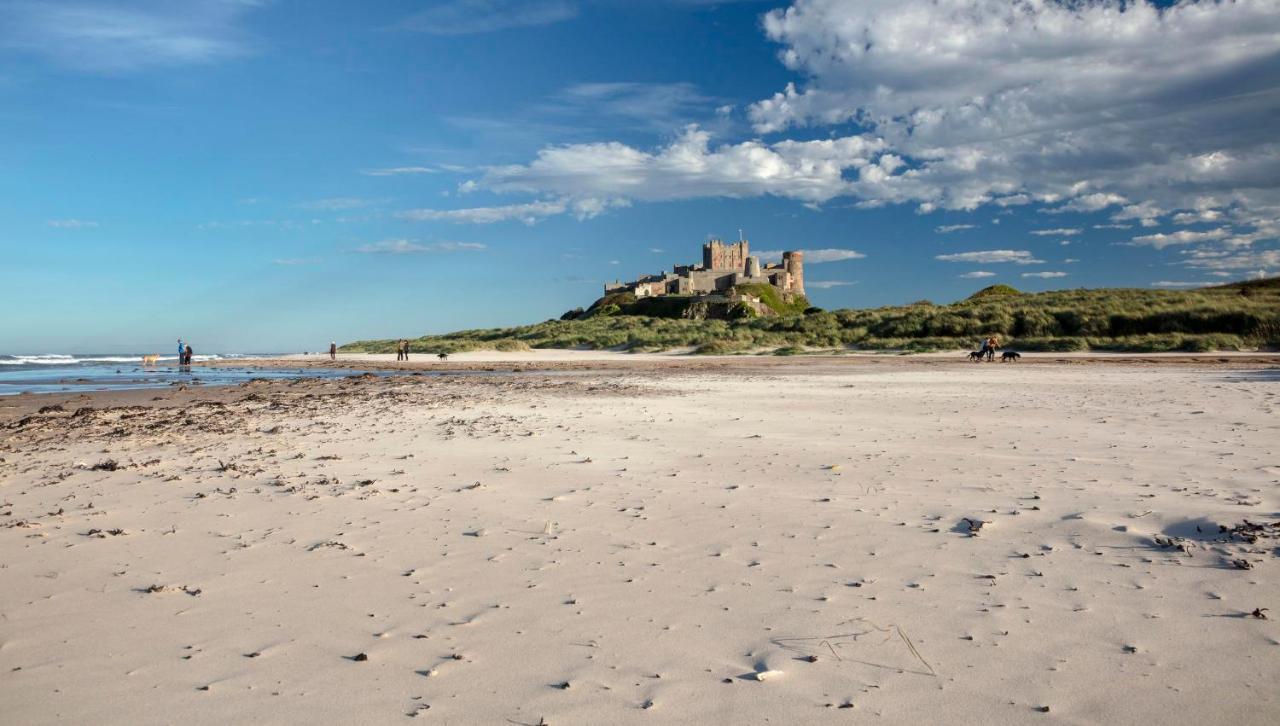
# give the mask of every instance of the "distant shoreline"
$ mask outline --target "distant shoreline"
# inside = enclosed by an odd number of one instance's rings
[[[816,352],[782,356],[768,353],[711,356],[682,351],[659,353],[636,353],[590,350],[536,350],[507,352],[484,350],[453,353],[444,361],[431,354],[412,354],[408,362],[396,361],[393,354],[361,353],[339,353],[335,361],[326,354],[298,354],[234,362],[211,361],[200,365],[211,367],[230,366],[273,368],[430,371],[434,372],[515,370],[520,371],[609,370],[695,370],[749,368],[792,368],[844,370],[856,366],[914,365],[919,366],[998,366],[1059,364],[1080,365],[1189,366],[1239,369],[1280,365],[1280,352],[1154,353],[1095,352],[1027,353],[1016,363],[971,363],[963,350],[925,353],[903,352],[846,352],[837,354]]]

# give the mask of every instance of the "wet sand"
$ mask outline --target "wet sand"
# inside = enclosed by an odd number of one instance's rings
[[[0,709],[11,723],[263,722],[614,723],[932,723],[957,719],[1011,723],[1275,723],[1279,718],[1280,536],[1279,386],[1272,358],[1236,356],[1026,359],[1020,364],[965,364],[942,358],[614,357],[467,359],[409,363],[502,374],[258,382],[222,388],[9,397],[0,401]],[[396,366],[390,357],[340,360],[363,369]]]

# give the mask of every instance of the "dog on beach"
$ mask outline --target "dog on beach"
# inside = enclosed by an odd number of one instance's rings
[[[159,355],[157,354],[151,354],[142,356],[142,362],[144,366],[154,366],[158,363]]]
[[[1011,361],[1016,363],[1021,357],[1020,353],[1013,351],[1006,351],[1001,354],[1002,363]]]
[[[986,354],[981,351],[972,351],[968,353],[968,359],[973,362],[981,362]]]
[[[443,353],[438,353],[437,356],[439,360],[443,361],[448,359],[448,355],[449,354],[441,352]]]

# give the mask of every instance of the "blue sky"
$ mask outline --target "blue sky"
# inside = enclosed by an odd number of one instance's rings
[[[184,335],[204,351],[310,351],[336,341],[535,322],[592,302],[605,282],[696,260],[707,235],[736,239],[740,228],[756,250],[805,249],[810,299],[827,308],[954,300],[995,281],[1033,290],[1086,286],[1187,287],[1280,272],[1280,0],[1167,4],[1030,0],[716,2],[693,0],[463,0],[367,3],[270,0],[0,2],[0,352],[150,351]]]

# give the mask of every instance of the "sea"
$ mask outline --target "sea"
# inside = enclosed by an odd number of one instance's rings
[[[277,357],[269,354],[223,354],[193,355],[193,361],[244,361],[246,366],[178,367],[176,356],[161,357],[154,366],[143,366],[142,354],[69,355],[65,354],[30,354],[26,355],[0,355],[0,396],[24,393],[43,393],[161,388],[180,385],[195,386],[211,386],[235,384],[256,378],[271,379],[306,377],[340,377],[360,373],[352,370],[301,368],[255,368],[248,365],[254,358]]]

